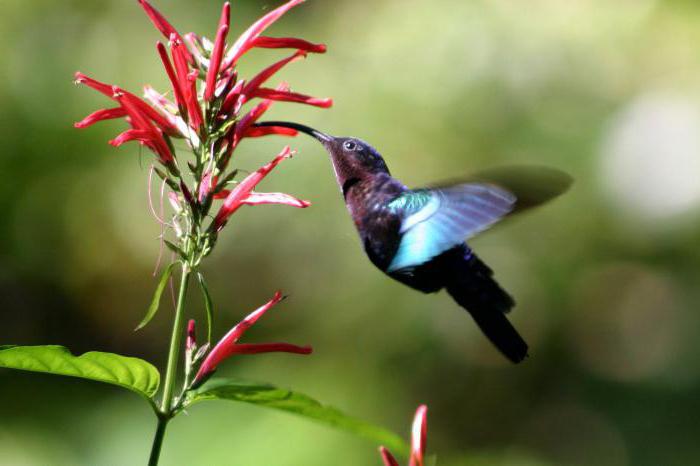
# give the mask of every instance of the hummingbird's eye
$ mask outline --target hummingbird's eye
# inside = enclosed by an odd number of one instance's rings
[[[345,141],[343,145],[344,149],[349,150],[347,151],[352,151],[356,149],[357,145],[354,141]]]

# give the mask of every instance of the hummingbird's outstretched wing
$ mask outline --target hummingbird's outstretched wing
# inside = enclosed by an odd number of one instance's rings
[[[447,187],[409,191],[399,196],[389,204],[389,208],[400,214],[402,218],[400,231],[401,239],[397,250],[387,270],[391,272],[424,264],[434,257],[482,231],[513,210],[517,199],[512,193],[494,185],[483,183],[466,183]]]
[[[515,166],[484,171],[458,182],[407,192],[394,199],[388,207],[402,216],[401,229],[401,241],[387,271],[392,272],[420,265],[486,229],[506,215],[534,207],[554,198],[566,191],[572,183],[572,178],[559,170],[541,167]]]

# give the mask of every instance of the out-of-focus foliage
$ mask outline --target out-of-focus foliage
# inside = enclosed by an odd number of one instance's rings
[[[519,367],[511,366],[490,347],[466,314],[445,295],[423,296],[383,277],[363,255],[321,147],[304,137],[292,142],[300,155],[265,181],[266,189],[291,192],[315,203],[304,211],[279,207],[243,209],[228,228],[205,269],[213,299],[220,309],[214,328],[217,337],[278,287],[292,294],[283,312],[250,335],[313,344],[312,358],[265,355],[231,360],[219,372],[297,389],[358,416],[407,434],[413,409],[421,402],[430,405],[429,452],[438,454],[438,466],[687,465],[700,462],[700,348],[697,343],[700,293],[700,7],[695,2],[648,0],[556,0],[316,1],[298,7],[269,32],[277,36],[299,35],[329,44],[329,52],[283,72],[301,90],[334,97],[336,106],[329,111],[278,104],[269,117],[295,119],[329,132],[363,137],[381,150],[394,174],[412,186],[507,163],[535,163],[565,169],[577,179],[572,191],[552,204],[504,223],[471,243],[519,303],[511,316],[531,345],[531,357]],[[114,150],[105,143],[122,127],[116,121],[78,132],[71,124],[105,102],[70,83],[76,69],[136,91],[143,81],[167,89],[153,45],[158,36],[135,2],[114,0],[4,0],[0,17],[0,55],[4,66],[0,90],[0,344],[65,344],[76,354],[87,350],[114,351],[163,363],[171,312],[165,305],[147,329],[133,333],[152,296],[159,228],[146,209],[146,180],[149,155],[132,146]],[[154,426],[147,406],[115,388],[2,370],[0,386],[0,465],[92,465],[139,464],[146,458]],[[237,404],[203,404],[172,424],[163,454],[163,465],[380,465],[376,449],[365,441],[283,414]],[[213,31],[220,3],[163,0],[157,4],[182,30]],[[234,162],[244,170],[256,169],[288,140],[244,141]],[[233,26],[247,24],[276,3],[234,1]],[[256,69],[277,51],[261,50],[246,56],[242,69]],[[202,323],[206,313],[194,296],[190,307]]]

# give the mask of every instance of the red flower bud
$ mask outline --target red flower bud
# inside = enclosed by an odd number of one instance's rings
[[[426,448],[427,426],[427,405],[420,405],[415,414],[412,426],[412,445],[409,466],[424,466],[424,456]]]
[[[220,26],[217,32],[213,50],[211,56],[209,67],[206,78],[206,84],[204,96],[206,101],[211,101],[214,97],[217,79],[224,51],[225,41],[228,31],[229,26],[225,24]]]
[[[427,405],[420,405],[416,411],[412,425],[412,435],[411,448],[409,462],[409,466],[425,466],[424,458],[426,449],[427,419]],[[380,450],[384,466],[398,466],[398,463],[391,453],[386,448],[382,446]]]
[[[382,447],[379,448],[382,458],[384,465],[385,466],[399,466],[398,462],[397,461],[393,456],[386,448],[382,446]]]
[[[190,319],[188,323],[187,329],[186,350],[189,354],[193,351],[196,346],[196,339],[195,320]]]

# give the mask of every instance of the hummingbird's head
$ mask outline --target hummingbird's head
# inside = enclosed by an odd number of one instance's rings
[[[381,155],[369,144],[359,139],[351,137],[335,137],[304,125],[290,122],[268,121],[255,124],[258,126],[274,126],[291,128],[312,136],[320,142],[329,153],[339,182],[342,187],[347,180],[361,179],[365,177],[380,173],[390,173]]]
[[[334,165],[342,166],[345,170],[370,174],[383,173],[388,173],[388,169],[382,157],[377,150],[364,141],[351,137],[331,137],[326,141],[321,141],[324,146],[331,156],[333,160]]]

